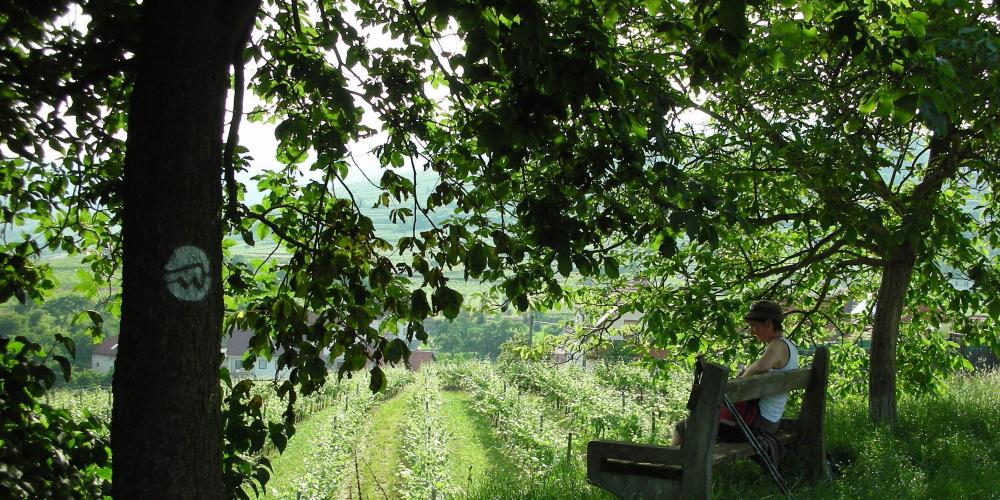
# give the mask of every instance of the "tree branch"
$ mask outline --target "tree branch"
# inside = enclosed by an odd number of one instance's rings
[[[233,48],[232,60],[234,83],[234,92],[232,116],[223,155],[223,169],[225,177],[227,198],[226,203],[226,218],[234,225],[239,224],[239,211],[237,210],[238,194],[234,171],[234,161],[235,149],[238,144],[239,136],[239,130],[243,113],[243,104],[245,89],[245,67],[243,55],[243,51],[250,39],[254,23],[250,20]]]
[[[767,278],[774,275],[791,273],[801,269],[811,264],[827,258],[835,254],[846,244],[846,240],[839,240],[832,243],[830,247],[821,252],[817,251],[823,246],[830,241],[837,232],[834,232],[819,241],[815,246],[794,255],[784,260],[786,261],[800,255],[806,255],[801,259],[795,263],[764,270],[748,275],[748,278],[753,279]]]

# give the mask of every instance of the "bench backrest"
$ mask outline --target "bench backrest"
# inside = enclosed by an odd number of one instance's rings
[[[808,385],[812,372],[812,368],[801,368],[782,372],[771,372],[746,378],[732,379],[727,381],[725,392],[732,402],[736,402],[750,400],[774,394],[787,392],[798,389],[805,389]]]
[[[703,363],[697,391],[681,449],[682,463],[685,473],[682,490],[695,497],[694,491],[710,491],[712,462],[719,421],[719,408],[722,403],[722,396],[725,392],[733,402],[743,401],[774,393],[805,388],[798,421],[799,441],[808,452],[805,461],[820,463],[825,460],[825,445],[822,434],[829,365],[829,354],[827,348],[821,346],[816,350],[811,367],[798,369],[786,372],[769,373],[743,379],[729,380],[729,368],[713,363]]]

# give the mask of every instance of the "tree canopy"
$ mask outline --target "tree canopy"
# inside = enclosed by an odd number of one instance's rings
[[[702,350],[713,340],[734,341],[734,319],[749,297],[781,298],[804,309],[815,331],[845,298],[877,293],[873,360],[873,417],[894,415],[895,340],[904,308],[917,319],[958,319],[986,309],[996,318],[1000,304],[985,293],[996,279],[993,189],[996,136],[996,25],[987,7],[955,1],[838,3],[627,1],[391,1],[90,2],[53,0],[2,6],[0,89],[0,191],[5,231],[23,230],[0,246],[0,300],[43,300],[53,281],[38,256],[55,250],[82,255],[94,281],[122,300],[122,360],[116,371],[116,421],[153,424],[136,410],[148,401],[133,380],[153,380],[156,388],[178,386],[157,396],[190,412],[176,418],[226,438],[219,453],[210,449],[191,462],[209,478],[223,465],[226,495],[239,495],[244,483],[267,483],[266,459],[250,464],[243,455],[294,433],[291,403],[327,381],[324,357],[345,356],[340,375],[352,376],[370,360],[395,362],[408,357],[407,345],[389,332],[426,341],[423,321],[432,314],[454,319],[465,300],[445,275],[451,269],[494,283],[506,302],[522,311],[568,299],[561,277],[643,280],[638,303],[657,342]],[[234,384],[216,357],[223,312],[227,327],[254,330],[250,356],[275,357],[291,374],[281,389],[289,404],[285,425],[266,427],[243,382]],[[382,168],[379,203],[395,222],[411,224],[410,234],[394,242],[382,239],[345,182],[360,143],[373,138]],[[133,449],[130,472],[177,463],[187,452],[165,435],[147,448],[112,428],[115,454]],[[278,144],[271,167],[259,168],[239,139],[243,119],[272,123]],[[254,262],[231,258],[224,250],[238,239],[250,245],[279,245],[289,259]],[[206,273],[184,277],[200,294],[179,296],[160,276],[193,264]],[[161,485],[133,485],[116,461],[116,491],[134,492]],[[44,384],[25,386],[24,408],[38,408]],[[6,349],[4,364],[14,366],[39,348]],[[425,197],[416,185],[421,172],[434,172],[434,186]],[[377,364],[369,370],[372,391],[385,386],[385,374]],[[972,288],[954,287],[947,273],[967,272]],[[181,352],[193,355],[191,375],[180,373]],[[941,345],[914,326],[906,338]],[[32,378],[52,378],[39,355]],[[221,490],[208,483],[198,494],[220,496]],[[244,111],[248,92],[261,104]],[[968,195],[983,202],[978,209],[965,206]],[[219,378],[232,389],[220,401]],[[223,407],[203,409],[202,396]],[[158,325],[150,310],[170,319]],[[251,187],[261,201],[247,201]]]
[[[869,2],[851,9],[838,3],[809,2],[794,6],[772,5],[759,9],[759,19],[747,25],[746,50],[741,51],[739,77],[691,84],[705,95],[695,107],[712,118],[679,166],[689,176],[710,185],[712,199],[729,223],[715,226],[706,244],[690,233],[685,246],[665,261],[661,253],[645,260],[652,275],[685,276],[678,286],[663,287],[660,281],[645,302],[655,313],[649,323],[653,331],[666,331],[665,344],[676,343],[678,331],[711,331],[714,338],[732,338],[734,313],[753,298],[778,298],[797,310],[790,320],[805,342],[825,341],[831,327],[846,329],[858,337],[869,328],[873,341],[869,384],[871,417],[882,422],[895,419],[895,382],[897,358],[907,382],[925,388],[962,364],[951,345],[937,332],[943,322],[969,335],[969,340],[997,346],[995,335],[984,335],[975,323],[987,314],[995,321],[1000,311],[995,295],[984,293],[996,278],[996,229],[993,196],[997,139],[997,26],[989,8],[978,4]],[[867,300],[871,317],[844,315],[845,304]],[[903,347],[897,352],[896,341],[904,315]]]

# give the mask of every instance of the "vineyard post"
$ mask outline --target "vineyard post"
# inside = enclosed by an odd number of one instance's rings
[[[656,436],[656,413],[654,409],[651,413],[651,440],[655,440]]]
[[[362,500],[362,493],[360,477],[358,466],[357,454],[357,450],[355,447],[353,450],[353,458],[356,477],[357,486],[358,492],[358,500]]]
[[[571,430],[568,434],[567,448],[566,457],[566,462],[567,464],[571,463],[571,454],[573,435],[572,431]]]

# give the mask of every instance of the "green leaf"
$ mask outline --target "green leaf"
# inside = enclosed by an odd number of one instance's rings
[[[668,257],[672,257],[676,254],[677,248],[675,240],[671,236],[665,235],[658,248],[658,251],[661,256]]]
[[[936,134],[943,134],[947,128],[947,121],[945,116],[938,109],[933,100],[922,94],[919,100],[919,113],[926,126]]]
[[[382,391],[387,386],[387,381],[385,373],[379,366],[375,366],[370,372],[371,376],[369,387],[372,393],[377,393]]]
[[[924,38],[926,34],[926,26],[929,20],[928,14],[920,11],[915,11],[909,13],[904,16],[904,21],[908,30],[918,38]]]
[[[66,382],[70,381],[72,371],[70,362],[65,356],[57,355],[52,357],[59,365],[63,374],[63,377]]]
[[[610,256],[605,258],[604,262],[605,270],[606,275],[611,279],[615,279],[619,278],[619,265],[618,260]]]
[[[568,252],[562,252],[557,255],[558,267],[558,271],[563,277],[567,277],[571,274],[572,270],[572,263],[570,255]]]
[[[405,342],[398,338],[395,338],[387,343],[387,344],[383,351],[386,362],[395,364],[402,360],[404,354],[408,349]]]
[[[442,286],[435,291],[432,297],[432,301],[435,311],[441,311],[447,319],[453,319],[457,316],[463,301],[463,296],[454,290],[446,286]]]
[[[1000,300],[995,300],[990,302],[988,306],[988,311],[991,318],[995,321],[1000,321]]]
[[[893,113],[892,117],[895,124],[902,125],[908,123],[916,115],[918,100],[918,95],[915,93],[908,93],[897,99],[893,103]]]
[[[645,5],[649,15],[654,16],[658,14],[662,6],[662,0],[646,0]]]
[[[478,278],[485,269],[487,265],[489,252],[485,244],[478,242],[471,248],[468,256],[467,263],[471,275]]]
[[[738,38],[743,38],[748,34],[746,14],[746,4],[744,0],[723,0],[720,5],[718,15],[719,25],[729,33]]]
[[[368,361],[368,357],[361,347],[353,346],[345,354],[344,363],[341,368],[342,371],[356,371],[364,368]]]
[[[270,473],[266,467],[258,467],[255,471],[254,478],[262,485],[266,485],[270,478]]]
[[[76,346],[74,341],[69,337],[59,334],[55,334],[55,340],[61,343],[64,347],[71,357],[75,359],[76,355]]]
[[[427,299],[426,292],[422,289],[416,289],[411,294],[411,317],[420,320],[426,319],[430,312],[430,307]]]
[[[283,452],[287,443],[287,439],[284,433],[284,427],[277,423],[269,423],[268,427],[269,431],[269,437],[271,441],[275,446],[279,452]]]
[[[863,114],[869,114],[873,112],[879,104],[880,96],[880,90],[862,99],[859,105],[858,111]]]

